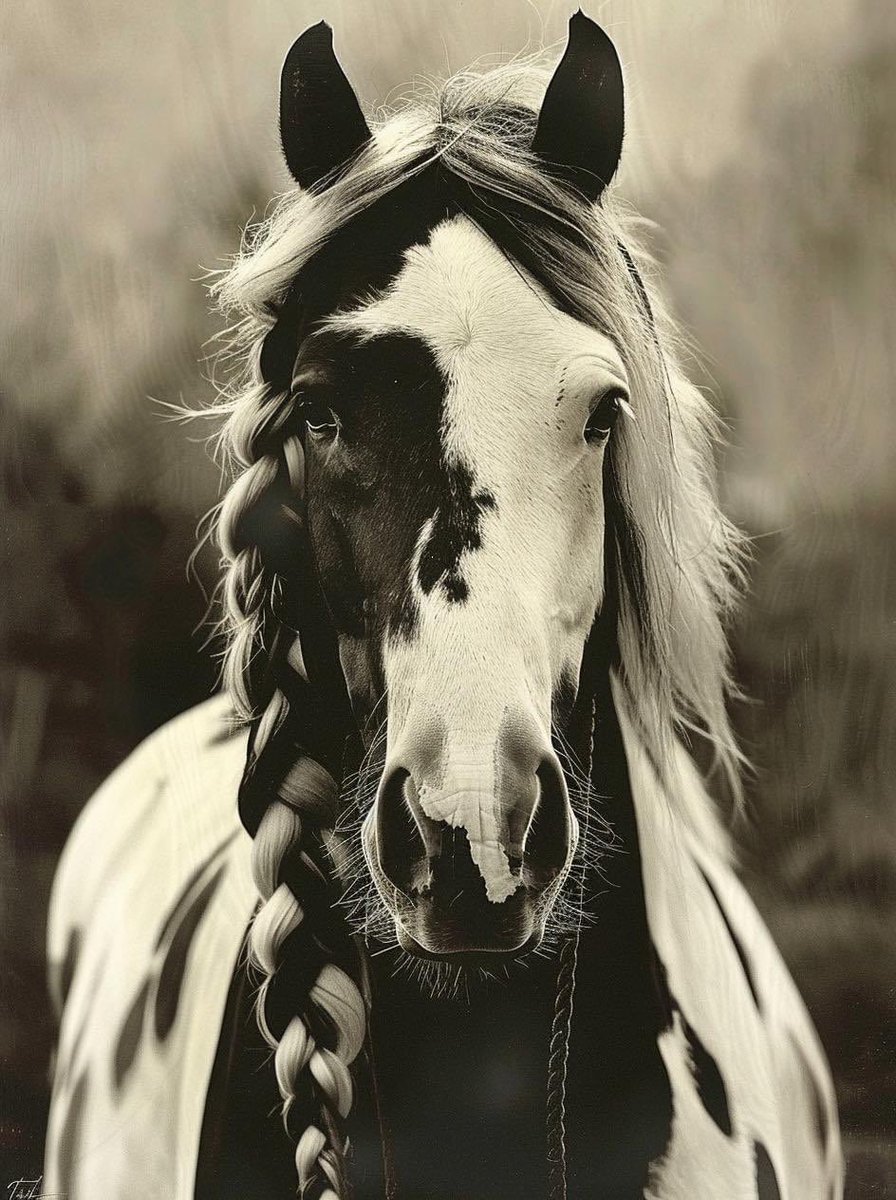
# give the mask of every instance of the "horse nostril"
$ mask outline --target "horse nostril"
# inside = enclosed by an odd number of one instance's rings
[[[536,772],[539,785],[539,794],[524,846],[524,860],[529,882],[545,886],[561,872],[567,863],[572,835],[568,795],[562,772],[557,760],[553,756],[543,758]]]
[[[410,786],[410,772],[402,767],[392,767],[381,782],[377,799],[377,854],[381,870],[388,880],[405,893],[414,888],[421,861],[426,859],[426,848],[405,791],[405,787]]]

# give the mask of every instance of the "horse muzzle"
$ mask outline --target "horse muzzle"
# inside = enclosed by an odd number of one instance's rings
[[[445,737],[401,738],[405,749],[388,756],[375,803],[364,827],[364,850],[377,888],[395,920],[398,943],[411,954],[463,963],[520,955],[536,947],[543,937],[545,922],[569,868],[577,838],[577,824],[570,805],[563,773],[553,749],[525,722],[505,720],[494,742],[480,742],[478,747],[451,745]]]

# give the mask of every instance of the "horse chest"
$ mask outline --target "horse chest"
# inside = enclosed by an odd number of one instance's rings
[[[355,1200],[380,1200],[385,1194],[383,1144],[385,1139],[396,1200],[545,1200],[549,1194],[548,1135],[549,1072],[559,1064],[551,1054],[558,979],[558,958],[540,958],[504,979],[473,982],[460,996],[431,997],[422,993],[419,981],[400,971],[393,952],[372,957],[374,1017],[371,1027],[375,1074],[370,1059],[356,1065],[357,1095],[347,1129],[351,1144],[351,1174]],[[621,890],[607,922],[582,934],[567,1059],[566,1174],[569,1199],[631,1200],[644,1194],[652,1161],[663,1153],[671,1130],[671,1096],[656,1040],[659,1017],[645,940],[643,908]],[[250,1191],[261,1200],[285,1194],[293,1174],[292,1150],[275,1115],[279,1095],[250,1011],[251,998],[237,976],[211,1085],[197,1192],[198,1200],[234,1200]],[[229,1048],[235,1033],[239,1047],[231,1060]],[[634,867],[620,861],[620,872]]]
[[[69,852],[50,934],[59,962],[77,929],[85,930],[66,1006],[49,1137],[48,1186],[71,1195],[168,1196],[192,1200],[278,1200],[295,1192],[294,1148],[281,1129],[277,1083],[251,1009],[252,991],[240,946],[257,898],[242,837],[229,804],[240,744],[208,749],[202,735],[215,710],[209,708],[147,747],[93,805]],[[616,796],[611,818],[619,841],[587,891],[595,897],[594,920],[582,930],[569,1041],[565,1143],[569,1200],[774,1200],[838,1196],[836,1132],[811,1030],[767,935],[732,875],[669,825],[668,809],[634,745],[629,754],[644,801],[635,815],[618,753],[619,777],[601,780],[601,794]],[[470,998],[427,999],[418,981],[398,972],[391,952],[373,956],[376,1075],[397,1178],[396,1200],[546,1200],[548,1076],[558,959],[531,957],[506,979],[470,987]],[[357,1060],[357,1101],[349,1122],[356,1200],[384,1197],[380,1123],[374,1110],[370,1067]],[[108,851],[98,862],[91,852],[100,830]]]
[[[394,973],[394,962],[385,954],[375,961],[375,1051],[377,1084],[393,1160],[398,1196],[444,1198],[541,1200],[546,1195],[545,1122],[555,963],[543,961],[507,980],[473,981],[466,996],[439,998],[423,996],[418,981]],[[372,1151],[379,1156],[379,1130],[368,1119],[354,1137],[360,1177]],[[359,1179],[359,1196],[382,1194],[365,1188]]]
[[[355,1064],[356,1098],[346,1127],[351,1144],[350,1170],[355,1200],[380,1200],[385,1194],[383,1142],[391,1159],[395,1200],[546,1200],[550,1194],[548,1124],[549,1074],[561,1064],[551,1050],[558,993],[558,956],[536,957],[511,967],[506,978],[469,981],[454,995],[433,997],[401,966],[395,950],[371,955],[373,999],[372,1039],[375,1073],[368,1058]],[[599,918],[581,932],[566,1055],[565,1175],[569,1200],[634,1200],[645,1195],[653,1164],[662,1158],[671,1138],[674,1099],[657,1040],[668,1021],[657,979],[645,904],[635,822],[620,754],[618,776],[604,781],[621,799],[614,807],[614,826],[624,850],[606,857],[601,877],[591,876],[585,892],[601,895]],[[278,1119],[279,1093],[251,1012],[251,995],[237,974],[210,1087],[197,1200],[235,1200],[249,1192],[260,1200],[291,1193],[294,1175],[293,1150]],[[228,1074],[227,1059],[236,1034],[237,1050]]]

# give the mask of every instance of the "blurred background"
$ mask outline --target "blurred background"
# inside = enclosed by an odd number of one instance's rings
[[[218,478],[202,440],[208,428],[174,424],[159,401],[197,406],[213,399],[205,356],[217,322],[209,313],[202,279],[238,247],[242,227],[289,183],[278,161],[275,110],[279,62],[298,31],[324,16],[334,25],[339,55],[368,107],[395,101],[416,75],[431,76],[544,45],[558,55],[572,4],[532,0],[158,0],[146,6],[111,0],[30,0],[3,6],[0,25],[0,475],[5,531],[0,547],[0,715],[2,803],[0,810],[0,1154],[8,1180],[39,1172],[52,1036],[42,965],[46,901],[61,843],[90,792],[142,736],[213,689],[216,667],[199,628],[207,601],[185,571],[199,519],[218,496]],[[896,390],[896,8],[875,0],[607,0],[588,9],[613,35],[628,70],[628,128],[620,188],[657,226],[652,238],[673,302],[702,356],[701,381],[715,390],[732,442],[720,465],[726,509],[754,537],[750,592],[732,634],[745,700],[733,715],[756,770],[749,783],[750,818],[740,831],[744,874],[802,989],[833,1064],[850,1161],[849,1197],[896,1196],[896,752],[896,589],[893,397]],[[207,588],[214,582],[214,559],[200,553],[195,572]]]

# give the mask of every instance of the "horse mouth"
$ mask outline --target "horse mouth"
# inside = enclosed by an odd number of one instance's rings
[[[432,962],[437,962],[459,967],[489,969],[503,963],[521,958],[537,948],[543,938],[540,930],[534,930],[521,944],[514,948],[495,947],[490,949],[484,948],[467,948],[451,949],[447,947],[439,951],[426,948],[397,920],[396,929],[398,943],[402,950],[415,957]]]
[[[545,901],[523,886],[501,903],[487,901],[484,884],[481,879],[474,884],[450,892],[428,889],[410,896],[392,897],[391,910],[396,938],[400,948],[414,957],[461,966],[492,966],[526,955],[542,942],[546,912]]]

